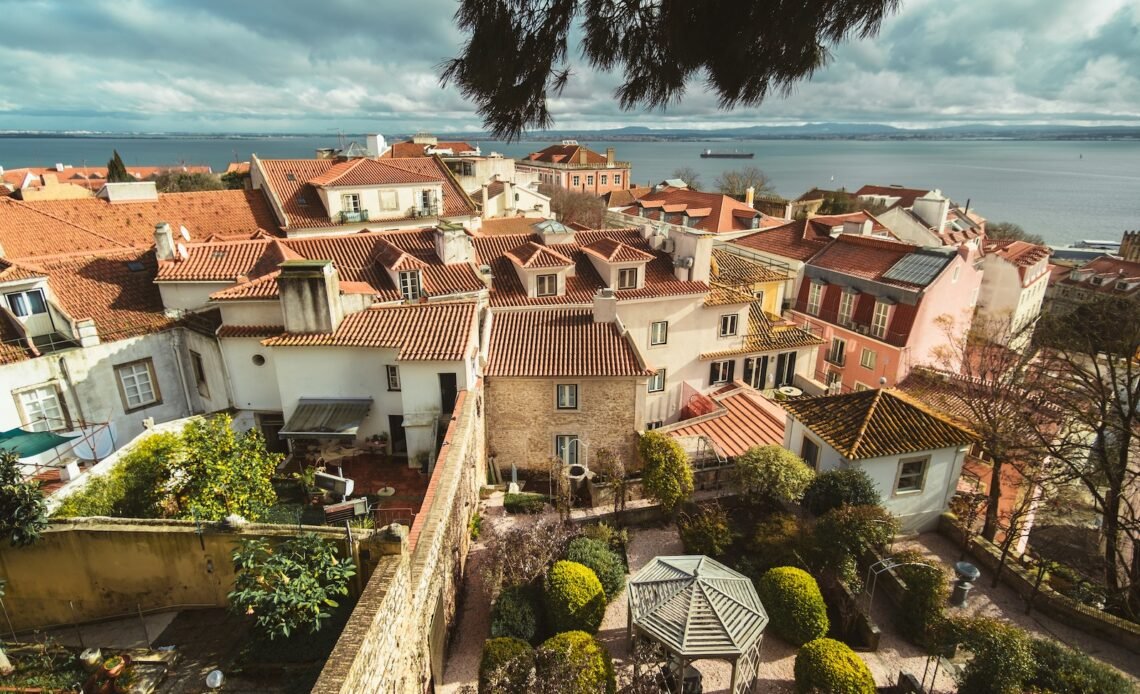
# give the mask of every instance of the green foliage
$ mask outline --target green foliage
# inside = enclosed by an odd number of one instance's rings
[[[158,174],[155,178],[156,187],[159,192],[168,193],[203,191],[214,191],[224,189],[223,184],[219,177],[213,174],[202,172],[190,172],[170,170]]]
[[[508,513],[538,514],[542,512],[547,502],[547,497],[541,494],[529,493],[509,494],[505,494],[503,506]]]
[[[1025,241],[1029,243],[1041,245],[1045,244],[1044,238],[1040,235],[1028,233],[1025,229],[1016,223],[1006,222],[987,222],[986,227],[986,238],[993,240],[1018,240]]]
[[[174,464],[171,476],[173,497],[178,516],[186,518],[194,516],[208,520],[219,520],[231,514],[237,514],[252,522],[261,519],[276,501],[276,495],[270,479],[283,456],[267,451],[260,430],[253,428],[242,434],[234,432],[229,414],[222,414],[207,419],[191,421],[182,433],[183,450],[181,458]]]
[[[240,190],[245,188],[247,181],[250,177],[248,173],[243,173],[236,171],[231,171],[221,175],[220,180],[223,187],[228,190]]]
[[[534,589],[528,586],[509,586],[501,591],[493,605],[491,613],[491,636],[496,637],[511,637],[533,643],[539,633],[539,616]]]
[[[719,504],[713,503],[700,506],[693,514],[681,514],[677,523],[681,538],[687,554],[699,554],[714,557],[722,557],[734,541],[735,537],[726,512]]]
[[[171,464],[180,456],[181,444],[178,434],[166,432],[154,434],[140,441],[128,452],[124,454],[116,466],[106,475],[89,477],[86,485],[80,490],[64,499],[54,513],[54,517],[71,517],[102,516],[124,518],[158,518],[164,515],[163,503]]]
[[[557,561],[546,577],[544,597],[547,617],[554,632],[581,631],[596,633],[604,616],[606,602],[604,589],[593,571],[582,564],[570,561]]]
[[[809,512],[818,517],[830,510],[845,504],[856,506],[863,505],[878,505],[881,500],[873,481],[860,467],[842,467],[830,470],[820,474],[809,484],[804,494],[803,503]]]
[[[481,534],[482,524],[482,515],[476,510],[469,523],[469,529],[471,540],[477,540]]]
[[[766,572],[757,583],[757,592],[769,615],[771,626],[778,636],[792,644],[798,646],[823,636],[827,633],[829,626],[826,607],[817,583],[811,575],[800,569],[792,567],[777,567]]]
[[[898,521],[881,506],[873,505],[853,506],[845,504],[827,512],[819,518],[812,531],[812,564],[817,571],[831,574],[842,580],[854,590],[859,590],[861,581],[857,567],[857,558],[867,546],[881,548],[887,545],[898,530]]]
[[[334,596],[348,595],[348,580],[356,573],[352,560],[339,558],[333,545],[313,533],[306,533],[289,539],[274,547],[262,539],[244,539],[233,554],[236,574],[234,590],[228,594],[233,611],[255,617],[257,632],[271,640],[290,635],[303,629],[315,634],[330,616],[329,609],[339,606]]]
[[[777,513],[767,516],[756,524],[753,536],[746,546],[748,550],[738,569],[755,580],[771,569],[780,566],[799,566],[803,564],[802,553],[803,541],[799,519],[787,513]]]
[[[7,539],[12,547],[28,546],[35,542],[47,525],[47,507],[39,482],[35,480],[24,480],[17,453],[4,449],[0,449],[0,539]]]
[[[961,643],[973,654],[958,678],[959,694],[1019,694],[1023,691],[1023,684],[1034,671],[1033,656],[1030,639],[1024,631],[1011,624],[987,617],[977,617],[961,622]]]
[[[794,667],[796,690],[799,694],[808,694],[816,692],[826,692],[830,694],[874,694],[876,690],[875,682],[867,665],[852,649],[842,642],[828,638],[819,638],[806,643],[797,654]]]
[[[643,485],[647,495],[659,503],[666,512],[670,513],[693,493],[694,487],[692,470],[686,454],[675,438],[656,431],[647,431],[640,438],[638,448],[643,467]]]
[[[607,602],[612,601],[625,585],[625,566],[622,558],[603,542],[585,537],[579,537],[572,541],[568,548],[566,559],[586,566],[594,572],[601,584],[605,593]]]
[[[536,652],[536,671],[539,691],[555,691],[567,694],[614,694],[616,690],[615,673],[609,654],[601,644],[588,633],[581,631],[569,631],[553,636],[542,644]]]
[[[134,182],[138,180],[128,172],[117,150],[113,150],[113,156],[108,162],[107,167],[108,171],[107,176],[107,182]]]
[[[917,551],[896,553],[894,560],[905,565],[895,568],[896,572],[908,588],[902,595],[896,618],[899,628],[905,639],[933,651],[939,646],[938,639],[944,619],[945,606],[949,595],[949,580],[944,570],[936,563],[927,559]]]
[[[526,694],[528,690],[528,679],[535,662],[535,653],[529,644],[517,638],[502,637],[485,640],[479,668],[479,693],[484,694]]]
[[[1091,658],[1085,654],[1048,639],[1033,639],[1031,645],[1034,673],[1025,684],[1027,690],[1056,694],[1131,694],[1135,691],[1129,680],[1112,668]]]
[[[604,522],[600,522],[595,524],[587,525],[582,528],[582,536],[599,541],[620,555],[624,555],[628,542],[628,533],[626,529],[618,529]]]
[[[779,445],[752,447],[736,459],[736,465],[741,493],[752,503],[772,504],[780,501],[789,502],[798,501],[815,475],[814,471],[798,456]]]

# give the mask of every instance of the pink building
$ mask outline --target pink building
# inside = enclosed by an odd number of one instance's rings
[[[616,161],[613,147],[607,148],[604,156],[572,140],[565,140],[560,144],[550,146],[517,161],[515,167],[518,172],[536,175],[540,183],[599,196],[610,192],[629,189],[631,183],[632,165],[628,162]]]
[[[968,246],[935,248],[921,247],[887,239],[842,234],[805,264],[803,281],[789,314],[792,320],[823,339],[815,370],[815,378],[832,393],[896,386],[917,364],[939,365],[938,350],[967,327],[977,301],[982,275],[975,250]]]

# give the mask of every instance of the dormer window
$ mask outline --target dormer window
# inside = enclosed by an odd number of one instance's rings
[[[357,213],[361,211],[360,202],[360,196],[354,193],[342,194],[342,211],[350,213]]]
[[[42,314],[47,312],[46,302],[44,296],[43,291],[39,289],[33,289],[25,291],[6,294],[7,303],[12,312],[19,317],[26,317],[32,315]]]
[[[536,290],[537,296],[541,297],[546,296],[557,296],[558,278],[557,274],[544,274],[537,276]]]
[[[407,300],[414,300],[420,298],[421,294],[420,273],[417,269],[410,271],[400,271],[399,278],[400,292],[403,298]]]
[[[627,268],[619,270],[618,281],[618,289],[635,289],[638,284],[638,268]]]

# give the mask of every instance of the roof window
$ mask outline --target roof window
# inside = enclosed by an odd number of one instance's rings
[[[131,272],[140,272],[145,270],[145,266],[143,262],[135,260],[137,261],[128,261],[126,264],[127,269]]]

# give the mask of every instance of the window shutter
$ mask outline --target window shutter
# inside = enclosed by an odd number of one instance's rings
[[[734,378],[734,374],[735,360],[730,360],[728,363],[728,371],[727,382],[732,382]]]
[[[710,367],[709,384],[711,385],[716,383],[717,371],[717,362],[711,362]]]
[[[744,360],[743,375],[743,381],[751,386],[754,368],[755,358],[748,357]]]

